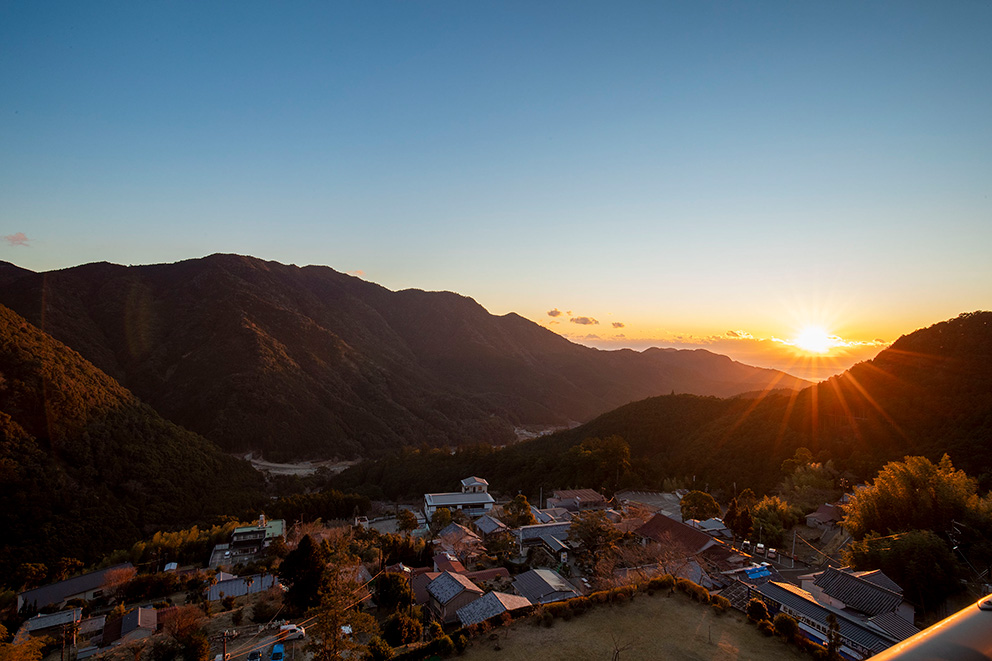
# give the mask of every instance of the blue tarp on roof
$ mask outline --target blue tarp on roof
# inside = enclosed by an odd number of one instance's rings
[[[767,577],[771,575],[771,571],[766,567],[757,567],[746,569],[744,572],[747,577],[752,580]]]

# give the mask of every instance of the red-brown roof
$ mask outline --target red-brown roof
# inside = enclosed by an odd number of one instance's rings
[[[710,535],[661,514],[657,514],[635,531],[642,536],[663,544],[670,543],[677,545],[692,556],[717,543]]]

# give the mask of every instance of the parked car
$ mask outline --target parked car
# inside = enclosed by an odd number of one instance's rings
[[[278,644],[273,645],[270,655],[270,661],[283,661],[284,657],[284,646],[280,643],[276,643]]]
[[[249,653],[247,657],[247,661],[261,661],[261,652],[257,650],[254,650]]]
[[[773,560],[777,559],[778,555],[777,549],[773,548],[769,548],[767,551],[767,557],[769,560]]]
[[[755,548],[755,550],[756,554],[761,555],[765,555],[766,549],[765,550],[765,545],[762,543],[758,543]]]
[[[304,627],[294,624],[285,624],[280,626],[279,632],[277,635],[277,639],[281,641],[285,641],[301,639],[306,637],[306,632]]]
[[[744,540],[741,545],[741,550],[745,552],[750,552],[751,550],[751,545],[752,547],[750,540]]]

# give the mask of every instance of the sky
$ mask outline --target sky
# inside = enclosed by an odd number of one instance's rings
[[[972,310],[992,308],[992,3],[986,2],[510,2],[61,2],[0,0],[0,259],[39,272],[97,261],[132,264],[173,262],[220,252],[244,254],[285,263],[327,265],[394,289],[450,290],[472,297],[494,314],[515,312],[575,341],[600,348],[703,348],[817,380],[871,357],[901,335]],[[821,328],[820,353],[798,347],[796,340],[807,327]]]

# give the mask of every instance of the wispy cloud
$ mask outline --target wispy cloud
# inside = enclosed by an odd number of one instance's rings
[[[591,317],[580,316],[568,319],[572,323],[582,325],[598,325],[599,321]]]
[[[625,324],[621,322],[612,322],[612,327],[616,329],[624,328]]]
[[[347,275],[355,276],[361,278],[365,277],[365,272],[362,270],[354,270],[346,272]]]
[[[3,238],[10,246],[18,246],[29,247],[29,242],[30,240],[22,231],[14,234],[4,236]]]
[[[562,315],[563,313],[559,309],[555,308],[549,311],[548,310],[547,315],[551,317],[557,317]]]
[[[730,330],[725,333],[726,337],[736,339],[754,339],[753,335],[745,331],[741,330]]]

